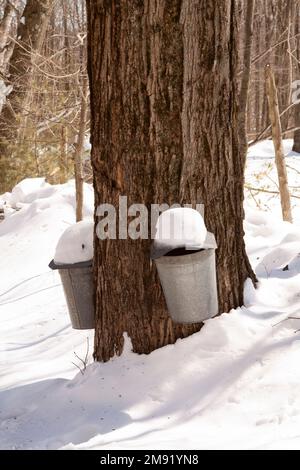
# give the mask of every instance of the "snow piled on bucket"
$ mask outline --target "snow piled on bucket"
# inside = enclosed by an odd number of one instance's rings
[[[197,211],[191,208],[182,207],[170,209],[162,213],[159,217],[156,225],[155,242],[157,249],[167,248],[167,251],[183,247],[187,249],[198,249],[202,247],[206,239],[207,231],[202,215]]]
[[[60,238],[57,245],[54,258],[55,263],[60,264],[71,264],[88,261],[93,258],[93,234],[94,222],[92,218],[91,220],[85,220],[77,223],[67,228]]]

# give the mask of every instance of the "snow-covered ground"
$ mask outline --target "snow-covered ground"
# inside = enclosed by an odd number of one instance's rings
[[[275,163],[273,142],[270,140],[260,142],[255,146],[250,148],[249,153],[249,157],[247,162],[246,179],[246,188],[255,188],[253,189],[246,189],[246,193],[250,207],[261,209],[270,213],[274,216],[282,217],[278,196],[278,181]],[[284,143],[290,191],[292,196],[291,200],[292,204],[294,220],[300,224],[300,161],[299,154],[292,151],[293,141],[287,138]],[[265,192],[259,192],[255,191],[256,187],[268,191],[274,191],[276,194]]]
[[[13,205],[21,210],[6,210],[6,220],[0,223],[0,270],[1,274],[0,307],[0,449],[149,449],[254,448],[263,449],[300,448],[300,331],[300,320],[284,320],[289,316],[300,317],[300,203],[293,198],[295,225],[281,222],[278,195],[246,192],[246,238],[248,253],[261,282],[256,292],[248,282],[245,287],[245,307],[207,322],[201,332],[146,356],[132,354],[128,337],[124,355],[105,364],[93,364],[92,359],[93,332],[75,331],[70,327],[64,298],[58,275],[47,268],[54,254],[57,241],[63,231],[74,222],[74,182],[59,186],[50,186],[39,180],[33,190],[15,191]],[[248,186],[276,190],[273,149],[270,142],[264,142],[249,151],[246,180]],[[300,156],[289,153],[291,186],[297,186]],[[85,216],[91,218],[93,210],[93,195],[91,187],[85,186]],[[78,357],[84,358],[86,351],[89,337],[89,366],[83,376],[73,363],[81,365]],[[291,141],[285,141],[286,151],[290,153]],[[1,198],[12,202],[11,195],[7,194]],[[289,272],[281,270],[290,262]],[[297,195],[297,188],[293,188],[293,194]]]

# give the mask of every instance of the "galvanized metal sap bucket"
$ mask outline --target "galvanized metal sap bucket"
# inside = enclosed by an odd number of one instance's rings
[[[53,259],[49,265],[49,267],[54,270],[58,270],[61,278],[70,317],[72,328],[82,330],[95,328],[93,289],[93,284],[92,261],[83,262],[74,264],[56,264]]]
[[[194,252],[184,250],[180,250],[180,255],[176,255],[176,250],[158,258],[155,261],[166,301],[169,312],[174,322],[181,323],[198,323],[218,315],[218,301],[216,275],[216,269],[215,252],[217,245],[213,234],[208,233],[207,237],[202,249]]]

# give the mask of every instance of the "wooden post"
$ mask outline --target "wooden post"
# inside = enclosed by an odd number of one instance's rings
[[[76,193],[76,222],[82,221],[83,217],[83,183],[82,160],[82,155],[84,147],[84,142],[86,126],[87,107],[88,93],[88,83],[85,77],[83,86],[82,95],[80,117],[79,127],[76,146],[75,145],[74,162],[75,181]]]
[[[269,112],[272,128],[272,135],[275,151],[275,161],[277,169],[282,212],[283,220],[292,223],[292,214],[287,172],[285,162],[285,158],[282,137],[282,131],[278,101],[278,96],[274,74],[270,65],[266,65],[266,83],[267,95],[269,106]]]

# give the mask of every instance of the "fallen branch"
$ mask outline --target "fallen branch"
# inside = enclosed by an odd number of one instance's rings
[[[271,134],[270,132],[266,134],[264,133],[268,130],[270,130],[270,128],[266,128],[261,134],[253,140],[248,143],[248,147],[251,147],[255,145],[259,142],[263,140],[267,140],[271,138]],[[292,132],[294,132],[300,130],[300,127],[293,127],[289,128],[284,131],[282,131],[282,134],[283,136]]]
[[[263,188],[257,188],[247,185],[245,185],[245,188],[251,191],[261,192],[266,193],[272,194],[279,195],[279,191],[272,190],[268,190]],[[298,196],[291,194],[290,197],[298,199],[300,199],[300,196]]]
[[[250,147],[254,145],[260,141],[266,139],[267,137],[265,134],[272,129],[272,125],[271,124],[268,126],[262,131],[260,133],[253,141],[249,142],[248,147]],[[297,103],[293,103],[283,110],[279,116],[280,118],[286,114],[289,110],[295,106],[296,106]],[[282,134],[287,134],[285,133],[291,132],[296,129],[292,128],[294,129],[289,129],[283,132]],[[269,138],[271,135],[272,134],[268,134]]]
[[[272,328],[277,326],[282,323],[289,320],[300,320],[300,317],[296,317],[290,316],[273,325]],[[299,331],[300,331],[300,330],[296,330],[295,333]]]
[[[287,164],[286,163],[286,167],[294,171],[298,174],[300,174],[300,171],[293,167]]]

